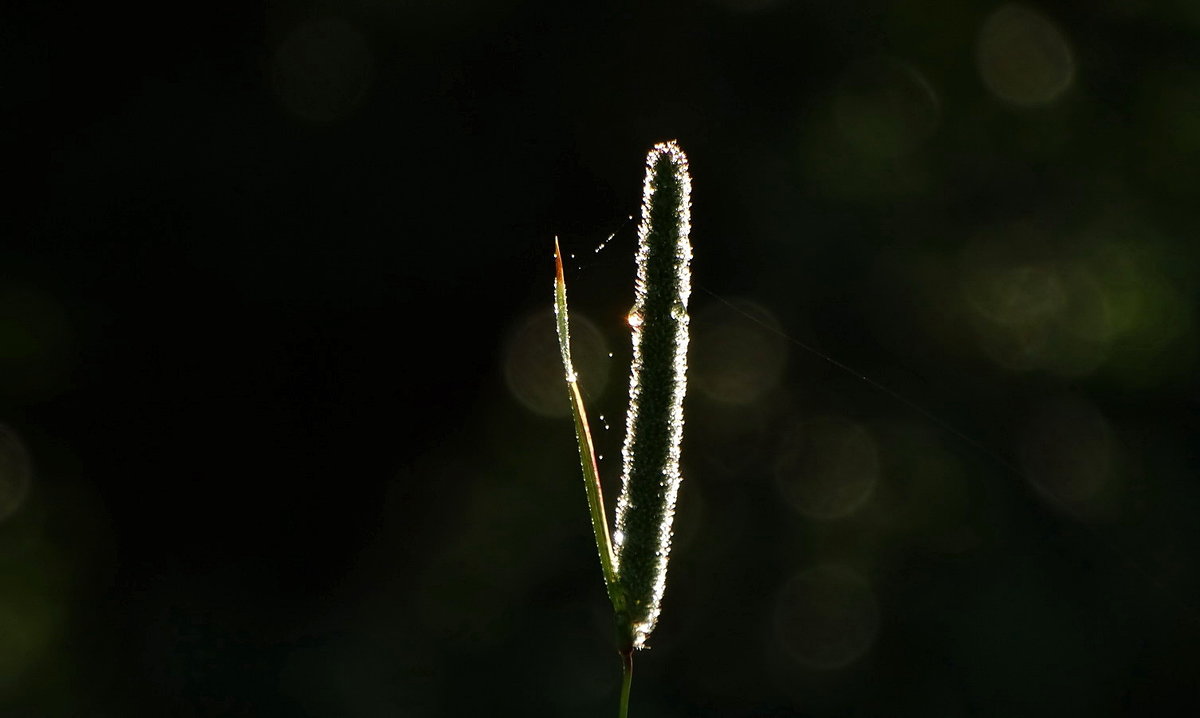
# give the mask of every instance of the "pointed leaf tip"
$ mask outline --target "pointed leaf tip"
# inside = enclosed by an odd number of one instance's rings
[[[555,253],[554,253],[556,265],[556,281],[560,283],[565,283],[563,267],[561,257],[561,251],[559,245],[558,237],[555,237]]]

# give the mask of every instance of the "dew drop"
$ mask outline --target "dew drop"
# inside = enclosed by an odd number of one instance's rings
[[[594,253],[599,254],[612,240],[615,236],[616,232],[611,234],[602,242],[595,248]]]

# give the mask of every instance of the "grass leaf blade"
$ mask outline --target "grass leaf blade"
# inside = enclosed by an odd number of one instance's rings
[[[559,344],[567,381],[592,525],[604,575],[607,592],[616,612],[620,615],[624,610],[624,602],[621,588],[616,576],[614,554],[608,526],[593,443],[584,402],[578,384],[578,378],[573,366],[570,350],[569,317],[566,296],[566,289],[560,250],[556,237],[555,244],[556,278],[555,285],[555,310]]]

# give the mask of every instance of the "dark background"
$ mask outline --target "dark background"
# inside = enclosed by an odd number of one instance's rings
[[[1196,363],[1200,160],[1200,11],[1194,1],[816,3],[800,0],[575,3],[504,0],[349,0],[208,6],[5,5],[0,30],[0,106],[7,177],[0,266],[0,706],[3,716],[334,716],[613,715],[619,672],[549,320],[554,235],[566,251],[579,362],[607,483],[616,481],[629,351],[623,316],[630,303],[644,151],[675,137],[692,159],[694,271],[692,367],[677,538],[662,620],[636,670],[634,716],[1147,716],[1195,702],[1200,671],[1200,502]]]

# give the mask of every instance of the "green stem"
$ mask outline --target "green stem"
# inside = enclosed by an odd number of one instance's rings
[[[621,652],[623,670],[623,674],[621,695],[619,707],[619,718],[628,718],[628,709],[633,671],[633,648],[631,647]]]

